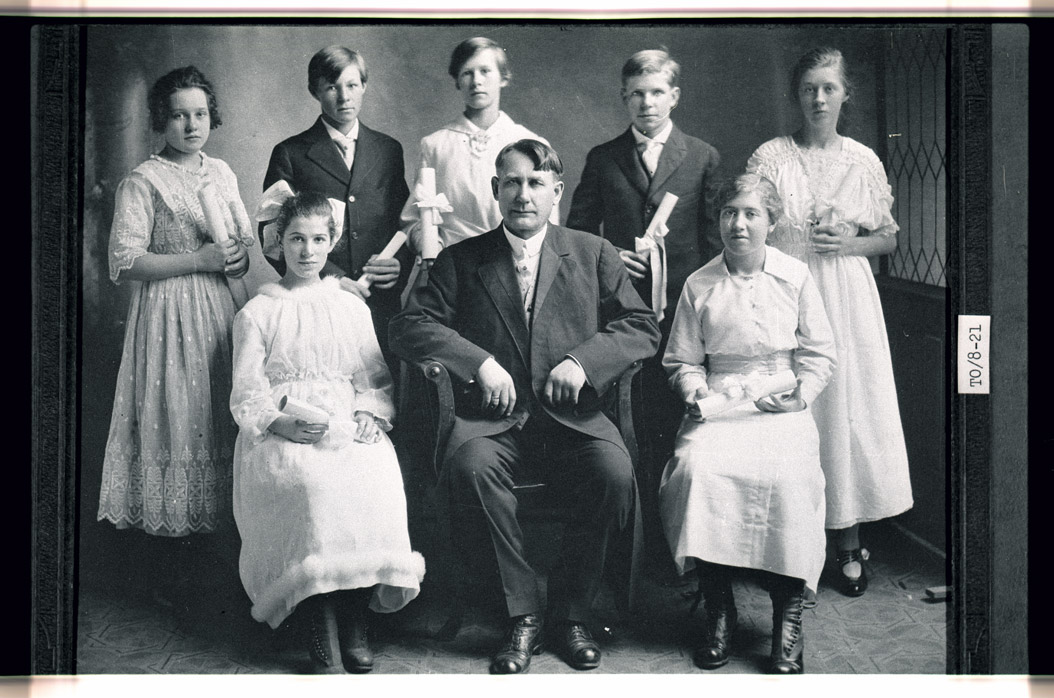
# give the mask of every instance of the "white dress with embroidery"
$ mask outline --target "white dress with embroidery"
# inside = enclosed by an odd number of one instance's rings
[[[154,535],[179,536],[215,529],[230,513],[231,458],[236,429],[227,408],[231,370],[230,332],[236,309],[223,273],[200,272],[151,281],[134,281],[105,456],[98,517],[122,528],[136,526]],[[197,194],[204,181],[215,183],[228,226],[248,246],[256,239],[239,196],[236,177],[224,161],[202,155],[201,169],[193,171],[153,155],[119,183],[109,245],[110,276],[114,282],[141,255],[190,253],[211,240]]]
[[[674,454],[663,471],[659,494],[661,519],[678,571],[692,570],[695,559],[731,566],[760,569],[803,580],[814,589],[825,561],[824,476],[820,464],[818,431],[809,410],[776,413],[762,412],[751,402],[697,422],[685,415],[675,440]],[[730,276],[722,253],[688,277],[680,296],[663,361],[673,392],[685,400],[703,386],[712,394],[723,392],[754,374],[769,375],[793,369],[804,401],[811,405],[827,384],[836,361],[833,336],[817,290],[804,264],[768,247],[763,270],[752,276]]]
[[[229,406],[240,428],[235,451],[234,486],[234,514],[242,540],[239,571],[256,619],[276,628],[302,600],[316,594],[377,585],[370,606],[377,612],[397,611],[417,596],[424,573],[424,559],[410,548],[403,481],[393,445],[385,433],[379,442],[368,444],[353,440],[355,411],[371,412],[387,432],[394,412],[391,377],[378,347],[368,306],[358,297],[340,290],[337,280],[328,277],[316,285],[289,290],[276,284],[264,285],[237,315],[234,326],[234,382]],[[329,413],[329,430],[317,444],[298,444],[268,431],[283,395],[308,403]]]
[[[807,221],[828,218],[847,223],[850,236],[864,228],[872,235],[894,235],[898,228],[891,215],[892,194],[881,162],[869,147],[843,136],[840,152],[801,149],[789,135],[763,143],[749,159],[747,169],[773,180],[782,198],[786,215],[769,238],[767,243],[806,262],[820,291],[836,338],[839,364],[831,383],[811,407],[820,433],[821,457],[827,484],[827,528],[839,529],[900,514],[913,506],[907,458],[882,307],[869,261],[863,256],[822,256],[812,252]]]
[[[453,210],[441,214],[440,237],[444,247],[497,228],[501,221],[501,216],[497,203],[492,194],[491,180],[495,173],[495,160],[500,151],[507,145],[521,139],[535,139],[547,144],[546,140],[515,122],[504,112],[500,112],[497,120],[488,129],[481,129],[462,115],[456,120],[422,139],[420,146],[420,168],[433,168],[436,172],[436,191],[445,195]],[[415,204],[423,195],[418,174],[418,181],[401,214],[401,226],[409,234],[419,227],[420,213]],[[558,223],[558,210],[555,206],[549,220],[554,224]]]

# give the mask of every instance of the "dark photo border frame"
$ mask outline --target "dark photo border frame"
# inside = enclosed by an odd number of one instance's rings
[[[1006,505],[1028,494],[1027,404],[1009,397],[1027,394],[1027,361],[1011,335],[1027,329],[1027,320],[998,314],[1024,302],[1023,272],[1011,252],[997,253],[993,240],[993,150],[1000,135],[993,127],[992,21],[952,21],[948,59],[949,205],[947,343],[948,386],[954,386],[956,315],[992,314],[993,382],[1008,397],[996,413],[990,396],[948,394],[948,574],[952,584],[947,643],[947,672],[970,674],[1049,672],[1051,661],[1023,664],[1018,654],[1028,641],[1027,561],[1015,547],[999,545],[1002,540],[1024,540],[1027,552],[1028,509]],[[86,26],[100,20],[22,19],[16,23],[30,36],[32,259],[32,282],[31,603],[30,674],[71,674],[76,653],[76,612],[79,427],[80,341],[82,239],[80,233]],[[1014,490],[992,489],[1006,478],[1007,467],[1025,479]],[[1020,239],[999,240],[999,248],[1028,244],[1026,231],[1019,231]],[[1031,34],[1034,57],[1037,43],[1051,33]],[[868,20],[873,24],[901,21],[892,17]],[[1042,66],[1034,60],[1030,67],[1038,73]]]

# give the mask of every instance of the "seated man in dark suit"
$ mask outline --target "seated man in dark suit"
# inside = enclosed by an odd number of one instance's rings
[[[449,247],[438,255],[426,286],[416,290],[404,310],[390,322],[390,341],[393,352],[408,361],[439,360],[461,382],[477,381],[476,401],[459,403],[440,478],[440,489],[449,500],[455,545],[470,561],[496,562],[511,623],[491,666],[492,673],[522,673],[529,669],[531,656],[541,650],[543,605],[539,575],[526,561],[513,484],[528,468],[537,468],[576,510],[548,586],[548,633],[572,668],[589,669],[599,665],[600,651],[584,623],[600,586],[608,546],[632,525],[636,492],[630,457],[615,425],[600,411],[602,397],[631,363],[654,355],[660,334],[653,315],[637,294],[615,247],[596,236],[546,223],[563,190],[562,165],[555,151],[537,140],[525,139],[506,146],[498,156],[492,188],[504,221],[499,228]]]

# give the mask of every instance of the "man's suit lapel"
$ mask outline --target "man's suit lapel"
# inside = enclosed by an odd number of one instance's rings
[[[351,174],[351,190],[358,191],[361,187],[362,183],[366,180],[377,162],[377,144],[378,140],[375,133],[360,122],[358,136],[355,147],[355,151]]]
[[[307,158],[347,187],[352,178],[338,148],[329,136],[328,132],[320,117],[311,129],[312,143],[305,154]]]
[[[619,142],[614,151],[614,158],[617,165],[622,171],[626,180],[644,196],[647,192],[649,186],[647,174],[644,169],[637,150],[636,141],[628,128],[619,138]]]
[[[555,226],[549,226],[547,234],[542,246],[536,284],[536,292],[533,311],[534,326],[539,327],[538,320],[544,307],[545,302],[550,290],[561,271],[567,254],[561,229]]]
[[[503,322],[511,335],[525,366],[529,366],[529,355],[530,335],[509,244],[501,227],[486,234],[490,243],[486,247],[478,269],[478,274],[485,290],[491,297]]]
[[[687,145],[683,133],[674,125],[666,142],[662,149],[656,170],[647,190],[647,194],[649,199],[659,192],[670,177],[682,163],[687,153]]]

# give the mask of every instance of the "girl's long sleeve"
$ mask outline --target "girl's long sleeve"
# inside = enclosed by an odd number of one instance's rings
[[[707,355],[706,346],[694,301],[694,294],[690,285],[686,283],[679,298],[662,364],[666,371],[671,389],[685,401],[699,388],[707,388],[707,373],[703,363]]]
[[[232,413],[242,432],[256,444],[268,437],[267,428],[280,415],[271,393],[271,387],[265,373],[267,350],[260,327],[250,313],[246,312],[247,308],[236,315],[233,328],[233,375],[230,405]]]

